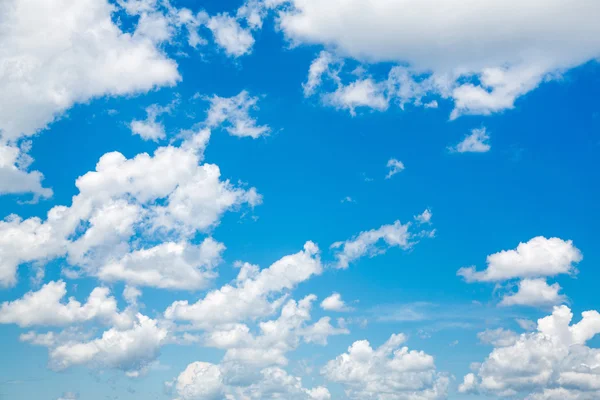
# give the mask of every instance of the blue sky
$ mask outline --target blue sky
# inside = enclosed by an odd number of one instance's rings
[[[56,0],[49,11],[43,1],[9,0],[0,20],[1,89],[0,114],[0,315],[0,399],[80,400],[113,399],[487,399],[592,399],[600,397],[599,313],[596,301],[600,183],[599,32],[593,21],[600,16],[600,5],[582,0],[573,10],[557,0],[545,7],[506,0],[473,7],[454,0],[447,16],[406,1],[392,5],[384,1],[156,1]],[[507,6],[514,14],[497,11]]]

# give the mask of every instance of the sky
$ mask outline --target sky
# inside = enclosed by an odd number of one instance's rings
[[[600,191],[600,2],[590,0],[517,1],[513,0],[245,0],[7,0],[0,3],[0,372],[0,400],[253,400],[427,400],[450,399],[591,400],[600,398],[600,315],[598,311]]]

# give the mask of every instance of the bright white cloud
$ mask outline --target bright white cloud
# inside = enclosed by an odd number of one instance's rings
[[[403,171],[405,168],[404,164],[400,161],[394,158],[391,158],[387,163],[386,165],[388,169],[389,170],[387,176],[386,174],[386,179],[390,179],[390,178],[398,173]]]
[[[482,128],[480,129],[473,129],[470,135],[465,136],[465,137],[461,142],[456,145],[449,148],[450,152],[465,153],[482,153],[490,151],[491,147],[489,143],[489,136],[486,131],[486,128]]]
[[[67,293],[65,281],[47,283],[38,292],[29,292],[20,299],[3,303],[0,307],[0,324],[16,324],[21,327],[40,326],[65,326],[95,320],[100,320],[110,324],[115,323],[128,318],[119,315],[115,298],[109,295],[109,290],[103,287],[95,288],[89,296],[86,303],[82,304],[74,298],[69,298],[67,303],[62,302]]]
[[[566,241],[559,238],[549,238],[541,237],[536,237],[525,243],[520,243],[515,250],[506,250],[487,256],[487,269],[478,272],[474,267],[462,268],[458,271],[458,275],[463,277],[467,282],[488,282],[501,281],[516,278],[529,278],[554,276],[560,274],[571,274],[576,271],[575,264],[579,263],[583,258],[580,250],[576,248],[570,240]]]
[[[394,62],[407,66],[412,76],[425,76],[447,81],[447,85],[431,89],[426,82],[419,81],[424,91],[453,99],[455,106],[452,119],[464,114],[489,114],[514,107],[515,99],[534,89],[542,82],[566,70],[595,59],[600,55],[600,44],[595,39],[600,33],[600,29],[595,22],[600,18],[600,6],[592,0],[577,0],[575,4],[554,0],[544,3],[544,8],[535,2],[496,0],[486,2],[454,0],[407,0],[392,2],[381,0],[366,2],[362,0],[337,0],[325,2],[318,0],[282,0],[269,3],[273,6],[280,6],[278,22],[286,37],[294,43],[320,44],[340,55],[369,63]]]
[[[257,138],[266,135],[270,132],[270,128],[265,125],[257,125],[256,119],[252,118],[249,113],[257,108],[258,97],[251,97],[248,92],[243,91],[234,97],[226,98],[215,96],[207,99],[210,101],[210,106],[205,123],[208,127],[213,128],[223,125],[232,136]]]
[[[357,108],[365,107],[374,109],[380,111],[384,111],[389,107],[389,102],[385,95],[384,87],[370,78],[354,81],[346,86],[339,86],[337,90],[324,96],[323,101],[327,104],[340,109],[347,109],[354,117]]]
[[[587,342],[600,332],[600,314],[594,310],[582,313],[583,319],[576,324],[570,325],[573,315],[567,306],[554,307],[553,314],[537,321],[537,332],[521,334],[514,342],[496,343],[496,347],[475,372],[466,376],[460,388],[462,392],[479,392],[504,396],[523,397],[529,400],[540,399],[588,399],[597,398],[600,394],[600,371],[598,367],[600,360],[600,350],[585,346]]]
[[[239,57],[251,53],[255,41],[250,30],[242,28],[237,19],[226,14],[220,14],[210,18],[206,25],[213,33],[215,42],[229,55],[235,57]]]
[[[0,193],[19,193],[30,192],[37,196],[49,197],[53,192],[41,186],[42,175],[38,171],[26,172],[27,166],[17,162],[26,155],[15,154],[15,145],[20,138],[33,135],[45,128],[63,113],[77,103],[84,103],[93,98],[108,95],[113,96],[140,93],[162,86],[174,86],[180,79],[176,63],[161,52],[155,37],[149,37],[143,33],[141,20],[134,34],[124,32],[113,22],[112,17],[115,7],[106,0],[55,0],[50,3],[42,0],[7,0],[0,5],[0,23],[3,27],[0,37],[0,90],[3,94],[0,104],[0,174],[5,179],[0,179]]]
[[[403,334],[391,335],[389,340],[377,349],[373,349],[368,341],[364,340],[354,342],[349,348],[347,352],[328,362],[321,372],[330,381],[342,384],[345,388],[347,396],[352,399],[388,399],[392,400],[413,399],[443,399],[447,397],[448,377],[436,372],[434,361],[433,357],[421,351],[410,350],[406,347],[399,347],[407,340]]]
[[[212,270],[221,260],[221,254],[225,250],[225,246],[211,238],[207,238],[198,246],[184,242],[177,243],[171,242],[166,242],[151,248],[138,250],[129,253],[119,260],[107,263],[100,268],[98,276],[102,281],[124,281],[131,285],[156,287],[166,289],[173,289],[196,290],[205,288],[217,274]]]
[[[195,303],[190,305],[188,301],[176,301],[165,311],[165,315],[168,319],[191,321],[201,326],[212,326],[222,324],[239,322],[269,315],[273,313],[281,304],[284,296],[272,302],[269,299],[295,287],[312,276],[320,274],[322,270],[318,247],[313,242],[307,242],[302,251],[282,258],[267,268],[259,271],[257,267],[247,264],[242,266],[236,283],[226,285],[219,289],[209,292],[206,296]]]
[[[160,326],[157,321],[138,313],[136,322],[131,328],[124,330],[113,328],[104,332],[100,338],[84,342],[67,342],[50,348],[50,366],[56,370],[62,370],[77,365],[86,365],[100,368],[104,367],[120,369],[124,371],[130,376],[135,377],[141,373],[157,358],[160,347],[163,345],[168,333],[167,329]]]
[[[324,387],[318,387],[311,389],[304,388],[300,378],[289,375],[285,370],[277,367],[269,367],[260,371],[258,381],[246,386],[227,385],[221,366],[204,362],[196,362],[191,364],[169,385],[173,386],[177,396],[177,400],[204,400],[267,399],[312,400],[327,400],[331,398],[329,391]]]
[[[190,239],[198,232],[205,232],[218,224],[223,213],[246,204],[253,206],[261,203],[261,197],[254,188],[244,190],[220,179],[219,167],[212,164],[201,164],[204,149],[210,135],[210,131],[200,131],[191,135],[179,147],[171,146],[159,147],[152,156],[143,152],[130,160],[117,152],[108,153],[101,157],[95,170],[80,177],[75,183],[80,193],[74,197],[70,207],[56,206],[49,211],[45,221],[35,218],[23,220],[13,215],[0,223],[0,282],[4,285],[14,285],[17,266],[26,263],[43,263],[55,257],[66,255],[68,262],[90,275],[96,275],[104,268],[107,279],[113,280],[119,277],[138,284],[158,283],[157,276],[150,277],[136,265],[136,261],[151,254],[159,259],[168,249],[163,246],[152,250],[144,249],[135,238],[136,233],[145,238],[166,237],[189,250],[180,252],[183,257],[203,253],[202,258],[212,254],[205,243],[205,252],[196,250]],[[177,264],[183,271],[168,270],[158,265],[154,265],[154,274],[160,272],[162,286],[181,286],[181,276],[195,276],[196,281],[190,281],[187,285],[200,284],[200,275],[192,269],[209,265],[190,264],[190,258]],[[141,274],[136,279],[132,275],[136,270]],[[120,260],[126,263],[116,268]],[[108,274],[106,268],[113,268]],[[204,274],[205,279],[211,274]]]
[[[352,310],[345,303],[342,299],[341,295],[338,293],[334,293],[325,299],[321,303],[321,308],[327,311],[333,311],[342,312]]]
[[[37,171],[27,172],[26,170],[31,160],[28,158],[27,154],[18,147],[6,145],[0,142],[0,194],[14,194],[31,193],[37,197],[42,197],[46,198],[52,196],[53,192],[50,188],[44,188],[42,184],[43,174]]]
[[[505,295],[499,305],[507,306],[520,305],[538,307],[547,307],[561,304],[567,300],[566,296],[559,293],[561,289],[560,285],[557,282],[549,286],[545,279],[523,279],[518,284],[518,291],[515,293]]]
[[[160,115],[171,112],[172,106],[161,106],[154,104],[146,108],[147,117],[146,120],[135,120],[131,122],[130,127],[133,134],[138,135],[145,140],[157,141],[166,137],[165,128],[162,122],[157,121],[157,119]]]

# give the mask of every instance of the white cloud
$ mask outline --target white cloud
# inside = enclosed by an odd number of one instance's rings
[[[345,303],[342,299],[340,293],[334,293],[325,299],[321,303],[321,308],[328,311],[333,311],[342,312],[352,310]]]
[[[146,120],[135,120],[131,122],[130,127],[133,134],[139,135],[142,139],[147,140],[157,141],[166,137],[165,128],[162,122],[158,122],[157,119],[160,115],[171,112],[173,106],[171,105],[165,107],[154,104],[146,108],[147,117]]]
[[[473,129],[470,135],[465,136],[463,140],[455,146],[449,148],[450,152],[465,153],[482,153],[490,151],[491,147],[489,143],[489,136],[486,131],[486,128],[479,129]]]
[[[557,305],[563,303],[567,300],[565,295],[559,294],[561,287],[557,282],[549,286],[545,279],[523,279],[518,284],[518,291],[515,293],[505,295],[499,305],[507,306],[520,305],[538,307],[545,307]]]
[[[560,274],[572,274],[576,272],[575,265],[583,259],[581,252],[573,244],[570,240],[566,241],[559,238],[552,238],[548,239],[540,236],[532,239],[525,243],[520,243],[515,250],[506,250],[487,256],[488,268],[482,271],[476,271],[475,267],[462,268],[456,273],[468,282],[487,282],[502,281],[515,278],[530,278],[554,276]]]
[[[385,95],[384,87],[370,78],[358,80],[345,86],[341,85],[336,91],[327,94],[323,97],[323,101],[327,104],[340,109],[348,109],[352,116],[356,115],[356,108],[366,107],[381,111],[388,110],[389,102]]]
[[[537,321],[537,332],[521,334],[514,343],[496,343],[496,347],[474,373],[467,375],[461,388],[462,392],[475,391],[503,396],[524,397],[529,400],[540,399],[588,399],[597,398],[600,394],[600,371],[597,367],[600,359],[600,350],[585,346],[587,342],[600,332],[600,314],[594,310],[582,313],[583,318],[578,324],[570,325],[573,315],[567,306],[554,307],[553,314]]]
[[[0,33],[0,90],[3,94],[0,104],[0,146],[4,154],[8,148],[9,156],[0,153],[0,173],[6,178],[0,180],[0,193],[18,193],[31,192],[38,196],[49,197],[52,191],[41,187],[42,175],[37,171],[29,172],[15,160],[14,145],[23,137],[33,135],[45,128],[76,103],[84,103],[93,98],[108,95],[114,96],[146,92],[157,87],[175,85],[180,79],[176,63],[165,55],[159,48],[156,39],[136,30],[134,34],[123,32],[112,20],[112,14],[116,7],[105,0],[55,0],[51,4],[43,0],[7,0],[0,5],[0,12],[3,29]],[[141,23],[135,28],[141,28]]]
[[[82,304],[74,298],[69,298],[67,303],[61,302],[66,295],[66,283],[62,281],[46,283],[38,292],[28,292],[22,298],[9,302],[4,302],[0,307],[0,324],[16,324],[21,327],[40,326],[64,326],[94,320],[99,320],[108,323],[117,323],[125,317],[119,315],[115,298],[109,295],[109,289],[101,287],[95,288],[89,296],[86,303]]]
[[[168,384],[173,386],[177,395],[177,400],[201,400],[268,399],[311,400],[327,400],[331,398],[329,391],[323,387],[316,387],[312,389],[304,388],[300,378],[289,375],[285,370],[277,367],[269,367],[260,371],[258,381],[246,386],[227,385],[221,366],[204,362],[196,362],[189,365],[173,382]]]
[[[26,172],[30,160],[24,151],[18,147],[6,145],[0,142],[0,194],[13,194],[32,193],[37,197],[42,197],[46,198],[52,196],[53,192],[51,189],[42,187],[43,174],[37,171]]]
[[[305,97],[309,97],[313,95],[322,82],[323,74],[332,75],[330,68],[331,64],[335,62],[334,56],[330,53],[326,51],[321,51],[316,59],[310,65],[307,82],[303,84],[303,88]]]
[[[198,232],[205,232],[217,225],[223,213],[246,204],[252,206],[260,204],[261,197],[254,188],[244,190],[220,179],[219,166],[201,163],[203,152],[211,132],[204,130],[190,135],[179,147],[169,146],[159,147],[152,156],[143,152],[130,160],[117,152],[107,153],[100,158],[95,171],[89,172],[77,179],[76,185],[80,193],[73,197],[71,207],[55,206],[49,211],[45,222],[35,217],[25,220],[12,216],[0,222],[0,252],[2,259],[0,266],[0,284],[14,285],[17,266],[26,263],[44,263],[56,257],[66,255],[67,261],[89,275],[97,275],[101,268],[114,264],[116,260],[125,260],[129,263],[142,256],[148,256],[135,235],[148,239],[165,238],[189,249],[186,255],[194,254],[194,245],[190,241]],[[129,281],[147,285],[157,281],[147,277],[132,278],[136,266],[128,264],[125,278]],[[163,278],[176,279],[190,272],[190,264],[178,263],[184,271],[169,271],[169,277],[162,270]],[[154,249],[154,256],[166,249],[159,247]],[[114,274],[107,276],[112,280],[117,279]],[[179,285],[172,280],[168,285],[175,286]],[[159,284],[168,284],[166,280]]]
[[[404,164],[400,161],[394,158],[391,158],[387,163],[386,165],[388,169],[389,170],[387,176],[386,174],[386,179],[389,179],[396,174],[403,171],[405,168]]]
[[[196,290],[205,288],[217,274],[212,270],[221,260],[221,255],[224,250],[225,246],[211,238],[207,238],[198,246],[184,242],[177,243],[171,242],[165,242],[151,248],[138,250],[129,253],[119,260],[107,263],[100,268],[98,276],[102,281],[124,281],[131,285],[156,287],[166,289],[173,289]]]
[[[414,217],[415,220],[420,224],[431,224],[431,219],[433,215],[431,210],[428,208],[422,213]]]
[[[304,246],[304,250],[292,255],[285,256],[267,268],[260,271],[255,267],[247,264],[241,268],[238,279],[235,285],[229,284],[210,292],[202,299],[193,304],[183,301],[174,302],[165,312],[165,316],[170,319],[191,321],[202,326],[210,326],[222,324],[239,322],[244,320],[257,318],[272,314],[280,305],[284,296],[272,302],[269,299],[293,288],[298,284],[308,279],[312,276],[320,274],[322,269],[317,246],[311,242],[307,242]]]
[[[370,257],[385,253],[387,248],[398,247],[405,249],[411,248],[416,242],[411,240],[416,236],[430,236],[431,232],[423,231],[416,235],[408,230],[412,223],[401,224],[400,221],[396,221],[392,224],[388,225],[383,225],[377,229],[362,232],[349,240],[337,242],[331,245],[331,249],[335,249],[335,256],[337,259],[336,268],[345,269],[354,261],[366,255]],[[386,247],[377,246],[382,241],[385,243]]]
[[[75,365],[86,365],[101,368],[106,367],[120,369],[124,371],[130,376],[134,377],[139,375],[157,358],[159,350],[167,337],[168,332],[166,328],[160,327],[157,321],[138,313],[137,320],[131,328],[124,330],[113,328],[104,332],[100,338],[85,342],[78,342],[74,341],[60,344],[50,349],[50,366],[56,370],[63,370]]]
[[[210,18],[206,25],[212,31],[216,43],[225,50],[228,55],[235,57],[239,57],[245,55],[250,54],[255,41],[250,30],[241,27],[237,19],[226,14],[221,14]]]
[[[406,347],[399,347],[406,339],[403,334],[391,335],[389,340],[377,349],[373,349],[368,341],[364,340],[354,342],[347,352],[328,362],[321,372],[330,381],[342,384],[345,388],[347,396],[352,399],[442,399],[447,397],[447,387],[450,379],[436,371],[433,357],[421,351],[410,350]]]
[[[452,118],[465,114],[486,114],[512,108],[517,98],[534,89],[542,82],[564,71],[595,59],[600,55],[600,46],[595,38],[600,34],[600,29],[595,22],[600,18],[600,7],[595,1],[577,0],[576,5],[559,0],[551,0],[542,7],[537,3],[512,0],[475,1],[409,0],[394,2],[379,0],[367,2],[360,0],[336,0],[325,2],[318,0],[284,0],[273,3],[282,6],[279,10],[279,26],[289,40],[296,44],[320,44],[339,55],[370,63],[393,62],[405,65],[412,75],[444,79],[449,83],[441,90],[428,90],[428,92],[453,99],[455,106]]]
[[[85,102],[91,98],[106,95],[120,95],[146,91],[158,86],[173,85],[180,79],[175,62],[169,59],[156,47],[156,43],[142,35],[133,35],[123,32],[112,21],[113,6],[107,0],[55,0],[51,5],[42,0],[10,0],[2,3],[1,12],[4,28],[0,36],[1,49],[3,61],[0,88],[4,94],[0,109],[0,127],[4,141],[12,141],[23,135],[32,135],[54,120],[58,115],[76,103]]]
[[[265,125],[257,125],[257,121],[249,115],[250,110],[257,109],[256,103],[258,102],[258,97],[251,97],[248,92],[243,91],[234,97],[226,98],[215,96],[207,99],[210,101],[210,106],[205,123],[208,127],[213,128],[224,125],[226,130],[233,136],[258,138],[258,137],[266,135],[270,132],[270,128]]]

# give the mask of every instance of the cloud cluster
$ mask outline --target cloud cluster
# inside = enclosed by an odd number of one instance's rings
[[[525,305],[542,307],[555,305],[565,301],[566,297],[558,293],[561,289],[558,283],[549,285],[545,279],[561,274],[573,274],[577,272],[575,265],[583,259],[582,253],[573,244],[570,240],[566,241],[559,238],[547,238],[541,237],[536,237],[525,243],[520,243],[516,249],[498,252],[487,257],[487,269],[478,272],[475,267],[464,267],[458,270],[457,275],[462,276],[466,282],[504,282],[519,279],[517,292],[512,294],[505,294],[500,305]]]
[[[541,9],[537,3],[497,0],[482,3],[476,1],[408,0],[391,3],[385,0],[366,1],[360,0],[323,2],[318,0],[283,0],[266,2],[278,8],[278,26],[293,44],[319,44],[340,58],[350,58],[366,64],[390,62],[399,64],[401,73],[391,72],[388,80],[397,83],[398,91],[386,89],[390,82],[360,79],[342,86],[343,90],[333,97],[345,101],[350,112],[358,105],[384,110],[390,100],[397,100],[402,104],[407,100],[422,106],[420,99],[426,95],[450,99],[454,104],[453,118],[466,114],[486,115],[514,107],[516,99],[534,89],[543,82],[600,56],[600,46],[595,38],[600,32],[595,22],[600,16],[600,6],[594,1],[579,0],[572,4],[557,0],[548,1]],[[305,87],[310,95],[316,86],[316,76],[324,73],[324,64],[334,59],[325,57],[322,52],[311,68],[310,77]],[[354,96],[340,96],[349,90]],[[340,101],[331,103],[339,107]]]
[[[403,334],[394,334],[378,349],[373,349],[368,341],[364,340],[354,342],[349,348],[347,352],[330,361],[323,367],[322,372],[330,381],[342,384],[346,388],[346,393],[350,399],[384,399],[397,400],[420,399],[446,399],[449,378],[436,371],[433,357],[421,351],[410,350],[406,347],[399,347],[407,340]]]
[[[0,284],[6,286],[15,284],[17,266],[26,263],[42,263],[63,255],[76,271],[113,281],[124,280],[133,284],[175,288],[199,289],[215,274],[212,270],[219,258],[224,246],[208,238],[201,244],[194,244],[193,237],[199,232],[206,232],[218,223],[222,213],[245,204],[252,206],[261,203],[261,197],[254,188],[244,189],[236,187],[228,181],[221,180],[219,167],[213,164],[201,164],[204,148],[210,136],[210,130],[194,133],[178,147],[170,145],[157,148],[153,155],[142,153],[130,159],[115,151],[102,156],[96,166],[96,170],[79,177],[75,183],[80,193],[73,198],[71,206],[55,206],[48,213],[46,220],[31,218],[25,220],[13,215],[0,222]],[[180,261],[169,267],[160,260],[169,255],[178,256]],[[159,239],[162,243],[155,245],[141,244],[135,239],[140,236],[144,237],[147,244]],[[151,260],[155,262],[140,268],[140,262]]]
[[[578,323],[571,325],[573,314],[567,306],[555,307],[551,315],[538,320],[537,331],[516,336],[510,335],[510,340],[495,340],[491,342],[495,347],[488,357],[477,367],[475,372],[467,375],[459,388],[459,392],[480,392],[486,394],[524,398],[528,400],[551,399],[592,399],[600,396],[600,371],[598,367],[600,360],[600,353],[598,349],[587,347],[586,343],[600,332],[600,314],[595,311],[582,312],[582,318]]]

